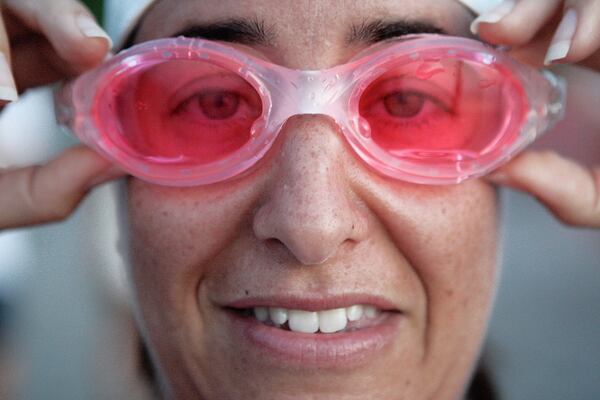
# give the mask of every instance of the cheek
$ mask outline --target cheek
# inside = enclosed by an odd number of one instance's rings
[[[415,255],[415,267],[420,274],[427,297],[427,329],[425,339],[426,348],[432,364],[440,363],[446,365],[440,371],[448,379],[456,374],[463,374],[456,381],[465,381],[476,362],[485,334],[492,306],[496,284],[498,235],[496,201],[496,193],[488,187],[472,182],[471,196],[463,197],[458,204],[457,199],[447,198],[448,204],[429,216],[445,222],[428,228],[416,249],[421,249],[420,254]]]
[[[423,312],[416,317],[425,328],[423,334],[424,357],[423,366],[440,379],[453,382],[448,385],[459,392],[476,360],[485,332],[495,291],[498,231],[497,194],[493,187],[481,181],[470,181],[457,186],[439,187],[407,186],[401,185],[383,190],[372,188],[371,193],[376,194],[370,201],[373,210],[383,222],[397,249],[406,257],[420,289]],[[424,387],[431,388],[431,382],[423,382]]]
[[[128,189],[128,200],[130,227],[131,271],[133,283],[136,287],[141,306],[150,310],[168,307],[185,311],[196,306],[195,297],[197,284],[209,271],[212,260],[240,234],[240,227],[247,226],[251,213],[251,204],[255,196],[253,189],[259,186],[245,185],[241,188],[231,185],[209,190],[198,188],[167,189],[131,179]],[[174,315],[175,313],[152,312],[153,315]]]
[[[482,181],[475,180],[454,186],[432,187],[418,186],[407,188],[402,187],[379,193],[377,199],[373,201],[375,212],[379,214],[379,220],[384,221],[392,239],[400,251],[407,257],[426,289],[435,288],[430,294],[444,293],[448,295],[465,293],[479,287],[486,293],[493,282],[495,269],[498,234],[497,196],[496,189]]]
[[[413,248],[415,263],[421,275],[425,286],[430,296],[430,302],[445,308],[451,307],[460,309],[460,314],[468,318],[465,308],[485,312],[495,281],[497,244],[498,238],[497,200],[496,193],[489,185],[478,182],[470,182],[462,186],[462,194],[452,193],[435,200],[436,205],[420,210],[426,213],[422,220],[422,232]],[[449,318],[454,318],[446,308]]]
[[[423,218],[422,233],[417,238],[412,248],[413,264],[419,274],[428,297],[428,312],[430,316],[430,333],[442,330],[453,330],[455,337],[474,338],[482,335],[489,312],[494,292],[496,272],[498,234],[496,202],[496,193],[489,187],[474,182],[464,185],[469,186],[463,196],[451,196],[437,200],[443,202],[437,206],[426,209],[427,216]]]
[[[461,185],[444,189],[442,193],[430,197],[428,193],[415,197],[411,207],[413,214],[405,219],[403,224],[394,225],[395,239],[414,267],[427,294],[429,312],[443,311],[439,317],[446,320],[469,319],[471,315],[468,310],[480,315],[487,312],[489,301],[492,297],[495,280],[497,243],[498,239],[497,196],[495,190],[489,185],[476,181],[472,181]]]

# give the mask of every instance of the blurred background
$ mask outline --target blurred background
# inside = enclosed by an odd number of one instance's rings
[[[152,396],[139,372],[139,343],[131,315],[122,262],[117,250],[118,234],[116,207],[117,184],[106,184],[87,198],[72,218],[63,223],[34,228],[0,232],[0,399],[146,399]],[[600,398],[600,231],[568,228],[555,221],[533,198],[506,190],[501,192],[504,242],[502,278],[485,352],[503,399],[516,400],[587,400]],[[54,126],[50,92],[46,88],[26,93],[18,105],[8,107],[0,118],[0,166],[17,162],[25,164],[46,159],[72,143],[72,139]],[[536,146],[554,148],[583,162],[600,164],[600,128],[572,124],[561,126],[562,135],[557,131],[546,135]],[[568,105],[596,113],[600,104],[600,88],[580,87],[576,91],[588,91],[591,101]],[[86,1],[100,20],[102,16],[102,1]]]

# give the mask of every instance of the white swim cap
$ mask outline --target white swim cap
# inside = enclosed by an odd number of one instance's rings
[[[105,8],[104,12],[105,18],[105,27],[115,44],[115,48],[119,49],[132,31],[143,14],[155,0],[104,0]],[[504,0],[457,0],[469,8],[477,14],[482,14],[498,6]]]
[[[120,49],[130,34],[137,24],[140,18],[148,8],[156,0],[104,0],[104,26],[107,32],[112,39],[115,45],[115,49]]]
[[[470,9],[477,14],[483,14],[499,6],[504,0],[456,0],[458,1],[466,6]]]

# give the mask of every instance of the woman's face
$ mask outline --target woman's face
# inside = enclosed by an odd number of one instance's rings
[[[132,257],[131,273],[142,329],[168,396],[179,398],[227,399],[456,399],[462,393],[478,356],[494,292],[497,238],[496,194],[493,187],[478,179],[454,186],[422,186],[384,178],[366,167],[350,148],[332,120],[319,115],[303,115],[288,120],[272,150],[248,172],[230,181],[194,188],[166,188],[131,179],[128,190]],[[347,42],[353,27],[380,27],[385,35],[396,34],[397,25],[382,26],[403,20],[434,25],[453,35],[467,35],[471,14],[455,0],[288,1],[274,0],[162,0],[143,19],[136,41],[171,36],[193,25],[208,25],[233,19],[263,24],[268,40],[250,40],[242,34],[223,37],[237,47],[290,68],[321,69],[345,62],[369,44],[369,40]],[[318,322],[320,329],[347,323],[343,312],[330,310],[366,304],[364,315],[339,333],[301,333]],[[253,316],[254,307],[274,307],[286,309],[289,322],[278,328]]]

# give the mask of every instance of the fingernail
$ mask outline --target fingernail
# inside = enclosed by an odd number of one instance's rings
[[[547,52],[544,63],[545,65],[549,65],[553,62],[565,58],[568,54],[572,45],[572,41],[576,31],[578,19],[576,9],[570,8],[564,15],[557,29]]]
[[[5,55],[0,52],[0,101],[8,102],[12,102],[18,100],[18,94],[15,83],[13,75],[7,59]]]
[[[113,44],[112,40],[108,35],[96,22],[93,18],[86,14],[78,14],[76,17],[76,23],[80,30],[83,35],[90,38],[100,38],[105,40],[109,43],[109,48],[112,48]]]
[[[499,6],[493,9],[493,10],[481,15],[472,22],[470,26],[470,29],[473,34],[478,34],[479,25],[482,23],[497,23],[506,16],[512,11],[515,5],[515,0],[504,0]]]

